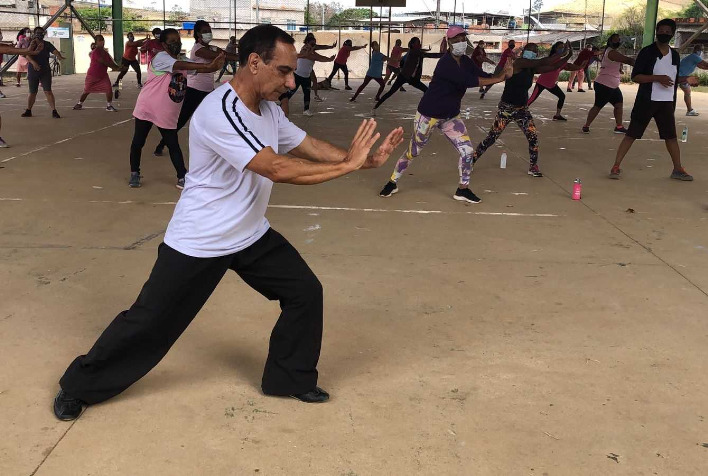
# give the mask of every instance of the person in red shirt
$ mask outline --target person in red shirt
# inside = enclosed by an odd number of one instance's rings
[[[105,38],[101,35],[96,35],[95,40],[95,47],[90,54],[91,62],[85,78],[85,87],[79,101],[72,109],[80,111],[83,107],[83,103],[90,93],[102,93],[106,95],[107,104],[106,111],[113,112],[118,112],[112,104],[113,94],[109,77],[107,71],[109,67],[115,72],[120,69],[111,56],[105,49]]]
[[[593,44],[587,43],[585,48],[578,54],[578,56],[573,63],[575,65],[583,65],[588,64],[591,58],[597,54],[593,50]],[[577,76],[578,82],[578,92],[587,92],[582,87],[583,81],[585,77],[584,67],[576,71],[571,71],[567,87],[567,92],[573,92],[573,85],[575,77]]]
[[[349,39],[344,42],[335,59],[333,69],[327,79],[331,82],[332,78],[341,69],[344,75],[345,87],[346,90],[352,90],[348,83],[348,71],[346,63],[351,52],[357,50],[365,48],[368,44],[356,47],[352,46],[352,40]]]
[[[484,40],[479,40],[477,45],[473,51],[471,57],[474,63],[481,69],[483,69],[483,64],[488,63],[493,65],[497,64],[493,60],[489,59],[484,48],[485,44]],[[485,94],[485,88],[480,87],[479,91],[481,94],[480,99],[483,99]]]
[[[515,47],[516,45],[514,40],[510,40],[508,43],[508,48],[503,51],[501,58],[495,69],[494,75],[496,75],[503,70],[506,63],[509,59],[516,60],[516,56]],[[490,90],[493,85],[491,84],[484,88],[484,89],[481,93],[480,99],[483,99],[488,91]]]
[[[161,30],[160,28],[154,28],[152,31],[153,39],[146,40],[140,49],[140,51],[147,54],[147,63],[149,64],[152,60],[156,54],[164,50],[163,46],[160,40]]]
[[[142,76],[139,61],[137,60],[138,48],[142,47],[145,42],[149,40],[148,37],[136,41],[132,32],[127,33],[128,40],[125,45],[124,52],[121,61],[121,71],[113,86],[117,88],[119,83],[127,73],[131,66],[136,73],[138,88],[142,88]]]

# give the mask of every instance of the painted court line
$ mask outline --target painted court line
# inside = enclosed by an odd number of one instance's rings
[[[543,218],[556,217],[561,217],[562,215],[543,213],[492,212],[476,211],[478,212],[466,211],[420,210],[412,209],[389,209],[367,208],[341,207],[316,206],[304,205],[285,205],[271,204],[267,208],[278,209],[307,210],[332,211],[365,212],[376,213],[394,213],[409,214],[432,215],[452,215],[461,214],[487,216],[531,217],[539,217]],[[166,205],[174,206],[177,202],[170,201],[164,202],[141,202],[128,200],[124,201],[98,200],[91,200],[87,203],[131,204]],[[0,201],[23,201],[26,199],[20,198],[4,198],[0,197]]]
[[[54,145],[57,145],[74,139],[79,137],[108,129],[131,121],[133,120],[132,116],[130,119],[123,120],[98,129],[83,132],[55,142],[50,144],[45,145],[31,150],[22,154],[8,158],[4,159],[0,163],[5,163],[15,159],[29,155],[36,152],[44,150]]]

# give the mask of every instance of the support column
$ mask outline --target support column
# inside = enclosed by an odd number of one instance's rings
[[[122,0],[112,0],[112,14],[113,22],[112,26],[113,36],[113,57],[118,64],[120,64],[120,59],[122,56],[124,51],[123,34],[123,7]]]
[[[659,0],[646,0],[646,14],[642,46],[644,47],[649,45],[654,42],[654,38],[657,20]]]

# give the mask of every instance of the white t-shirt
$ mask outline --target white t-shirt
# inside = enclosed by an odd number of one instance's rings
[[[307,134],[289,121],[274,102],[264,101],[260,103],[260,115],[255,114],[244,105],[229,83],[225,83],[205,98],[192,117],[189,141],[190,169],[186,177],[186,183],[167,229],[164,241],[168,246],[188,256],[204,258],[229,255],[247,248],[263,236],[270,226],[265,216],[273,182],[247,169],[247,165],[259,151],[268,146],[280,154],[285,154],[302,143]]]
[[[672,51],[670,50],[668,54],[657,60],[654,66],[653,73],[655,75],[665,75],[669,77],[675,82],[677,78],[677,66],[672,63]],[[667,102],[674,102],[674,86],[666,87],[657,82],[653,82],[651,99],[652,101]]]
[[[302,58],[297,58],[297,67],[295,71],[295,74],[301,77],[307,78],[311,76],[310,75],[313,69],[315,61],[313,60]]]

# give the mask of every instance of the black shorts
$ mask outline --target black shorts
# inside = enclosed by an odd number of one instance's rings
[[[41,82],[42,87],[45,92],[50,92],[52,84],[52,76],[50,68],[42,68],[39,72],[34,69],[30,63],[28,70],[27,80],[30,94],[37,94]]]
[[[619,87],[615,88],[611,88],[595,81],[595,99],[594,106],[598,108],[602,108],[609,103],[614,106],[620,103],[623,103],[623,96]]]
[[[666,101],[662,102],[654,101],[647,101],[645,102],[636,102],[631,114],[631,120],[626,135],[635,139],[641,139],[646,129],[652,118],[655,120],[659,133],[660,138],[663,140],[677,139],[675,120],[675,109],[673,101]]]
[[[122,59],[121,57],[121,66],[127,68],[132,66],[135,70],[135,68],[139,69],[140,67],[139,61],[137,59],[133,60],[130,60],[123,57]]]
[[[392,73],[400,74],[400,67],[388,66],[387,64],[387,69]]]

